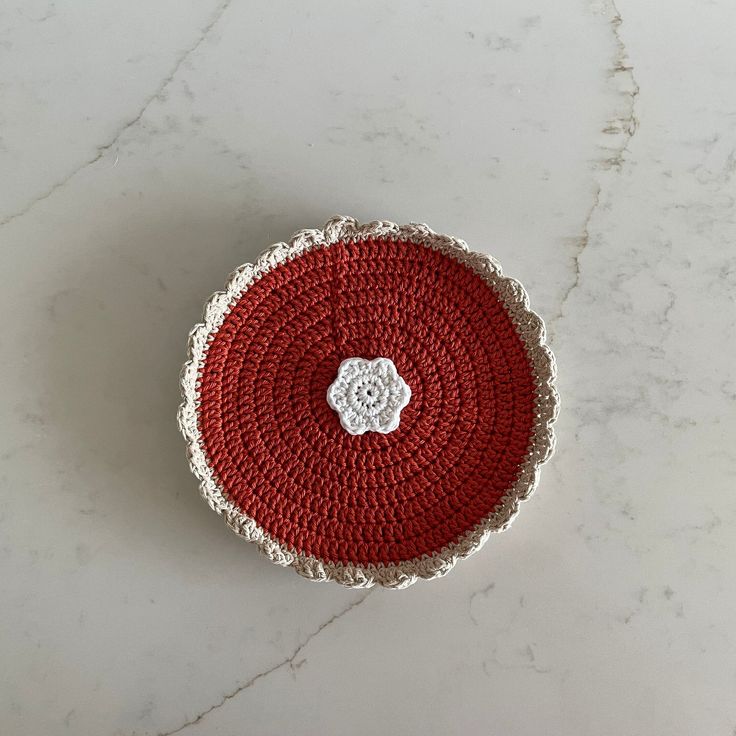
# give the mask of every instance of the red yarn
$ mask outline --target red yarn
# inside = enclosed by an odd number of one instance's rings
[[[372,239],[356,244],[340,244],[314,249],[268,272],[244,293],[212,338],[201,376],[199,422],[206,453],[226,496],[274,538],[299,552],[327,561],[362,564],[396,563],[435,552],[464,535],[493,511],[515,481],[529,450],[535,414],[535,382],[525,347],[502,302],[481,278],[447,254],[408,242]],[[385,435],[370,432],[357,436],[346,433],[325,397],[342,359],[389,357],[413,392],[397,430]]]

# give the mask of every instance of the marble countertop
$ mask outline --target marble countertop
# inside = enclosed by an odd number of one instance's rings
[[[736,350],[736,5],[728,2],[601,0],[466,2],[180,2],[74,3],[10,0],[0,9],[0,308],[1,312],[0,471],[0,733],[123,736],[187,734],[492,734],[730,736],[736,733],[736,477]],[[442,579],[397,592],[312,584],[269,563],[229,532],[200,500],[174,420],[187,332],[231,269],[298,228],[318,226],[336,211],[366,220],[424,221],[496,256],[529,290],[533,306],[546,320],[559,368],[558,450],[515,526]]]

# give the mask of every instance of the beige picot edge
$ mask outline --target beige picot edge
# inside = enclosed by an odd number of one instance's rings
[[[354,218],[335,216],[326,223],[323,230],[309,229],[296,232],[289,243],[280,242],[266,249],[254,264],[244,264],[231,274],[224,291],[215,293],[205,305],[202,322],[194,327],[189,336],[188,359],[181,372],[180,383],[183,400],[178,412],[178,424],[187,444],[187,452],[191,470],[200,482],[200,492],[211,508],[222,516],[232,530],[257,546],[264,555],[276,564],[293,567],[300,575],[314,581],[333,581],[352,588],[367,588],[377,584],[393,589],[405,588],[420,579],[432,579],[446,574],[456,563],[480,549],[492,533],[507,529],[518,512],[520,503],[528,499],[537,487],[540,466],[550,458],[555,442],[552,425],[557,416],[559,401],[554,385],[556,370],[553,354],[545,344],[545,328],[542,319],[529,309],[528,296],[520,283],[503,275],[499,264],[491,256],[471,251],[463,240],[433,232],[426,224],[397,225],[391,222],[375,221],[361,225]],[[527,459],[517,481],[494,512],[456,542],[435,553],[395,564],[366,565],[334,563],[298,553],[275,540],[224,496],[206,459],[197,419],[199,400],[199,376],[205,361],[210,337],[222,324],[226,315],[252,283],[269,271],[313,248],[327,247],[339,241],[354,243],[377,237],[409,241],[443,252],[470,268],[488,283],[504,303],[526,345],[537,387],[536,418]]]

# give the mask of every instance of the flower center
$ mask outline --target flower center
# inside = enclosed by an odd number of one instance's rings
[[[350,401],[355,404],[355,410],[368,415],[374,415],[379,413],[386,405],[389,399],[389,392],[387,386],[383,385],[375,376],[356,376],[350,383]]]

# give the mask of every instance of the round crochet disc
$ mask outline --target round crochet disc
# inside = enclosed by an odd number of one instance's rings
[[[480,548],[491,532],[504,530],[536,485],[539,466],[549,458],[555,441],[551,426],[557,411],[553,356],[545,345],[543,320],[529,310],[526,293],[518,282],[503,276],[499,265],[489,256],[469,251],[465,243],[417,224],[399,226],[385,221],[360,225],[351,218],[335,217],[321,230],[305,230],[265,251],[255,264],[245,264],[232,274],[224,292],[216,293],[206,305],[203,321],[190,334],[189,358],[182,371],[179,425],[186,439],[191,469],[200,481],[202,495],[234,531],[256,544],[273,561],[314,580],[333,580],[355,588],[377,584],[398,588],[446,573],[458,561]]]

